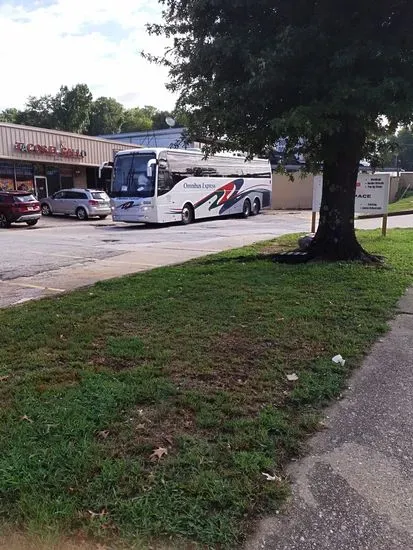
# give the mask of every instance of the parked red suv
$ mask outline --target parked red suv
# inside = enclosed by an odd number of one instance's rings
[[[25,223],[30,226],[34,226],[38,221],[41,216],[41,211],[40,204],[34,196],[30,192],[16,191],[0,191],[0,228],[8,228],[13,223]]]

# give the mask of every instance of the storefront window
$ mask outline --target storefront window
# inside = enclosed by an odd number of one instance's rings
[[[0,191],[14,190],[14,164],[10,162],[0,162]]]
[[[19,163],[15,165],[16,185],[16,190],[29,191],[34,191],[34,179],[33,181],[34,172],[33,165],[28,163]]]
[[[44,176],[45,174],[45,165],[41,164],[34,164],[34,175],[37,176]]]

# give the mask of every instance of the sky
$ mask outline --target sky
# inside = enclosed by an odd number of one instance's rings
[[[145,30],[146,23],[161,21],[161,8],[156,0],[0,0],[0,52],[2,79],[0,90],[0,110],[10,107],[23,108],[28,95],[37,96],[57,93],[61,85],[73,86],[82,82],[88,85],[95,99],[102,96],[113,97],[127,107],[150,105],[167,110],[174,108],[176,98],[165,87],[168,77],[166,69],[149,63],[141,57],[140,52],[144,50],[153,54],[162,54],[167,44],[164,38],[150,37]]]

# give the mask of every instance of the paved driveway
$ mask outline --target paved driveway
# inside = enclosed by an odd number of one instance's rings
[[[110,221],[92,221],[82,222],[69,218],[42,218],[36,227],[16,226],[0,232],[0,308],[46,295],[56,294],[101,280],[178,262],[294,232],[307,232],[310,228],[310,213],[270,212],[254,218],[244,219],[222,219],[199,222],[189,226],[176,225],[151,227],[134,225],[115,224]],[[413,226],[413,215],[389,219],[389,227],[400,226]],[[358,224],[363,227],[378,227],[381,220],[364,220]]]

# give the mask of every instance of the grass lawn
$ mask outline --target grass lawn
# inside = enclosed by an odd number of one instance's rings
[[[0,530],[8,528],[47,538],[61,533],[107,541],[124,541],[127,548],[236,548],[254,524],[252,520],[279,509],[288,494],[288,483],[282,475],[287,462],[301,452],[306,436],[318,428],[320,407],[340,395],[350,370],[359,365],[374,340],[385,331],[398,299],[413,281],[413,230],[392,230],[384,240],[377,231],[359,233],[365,249],[388,257],[387,269],[348,264],[277,265],[264,255],[291,247],[292,237],[112,281],[66,295],[0,311],[0,519]],[[331,357],[340,352],[346,360],[344,367],[332,363]],[[286,378],[293,372],[299,377],[295,382]],[[276,477],[269,482],[262,473]]]
[[[407,193],[405,197],[402,197],[404,198],[393,203],[390,203],[388,207],[388,212],[397,212],[413,210],[413,191]]]

